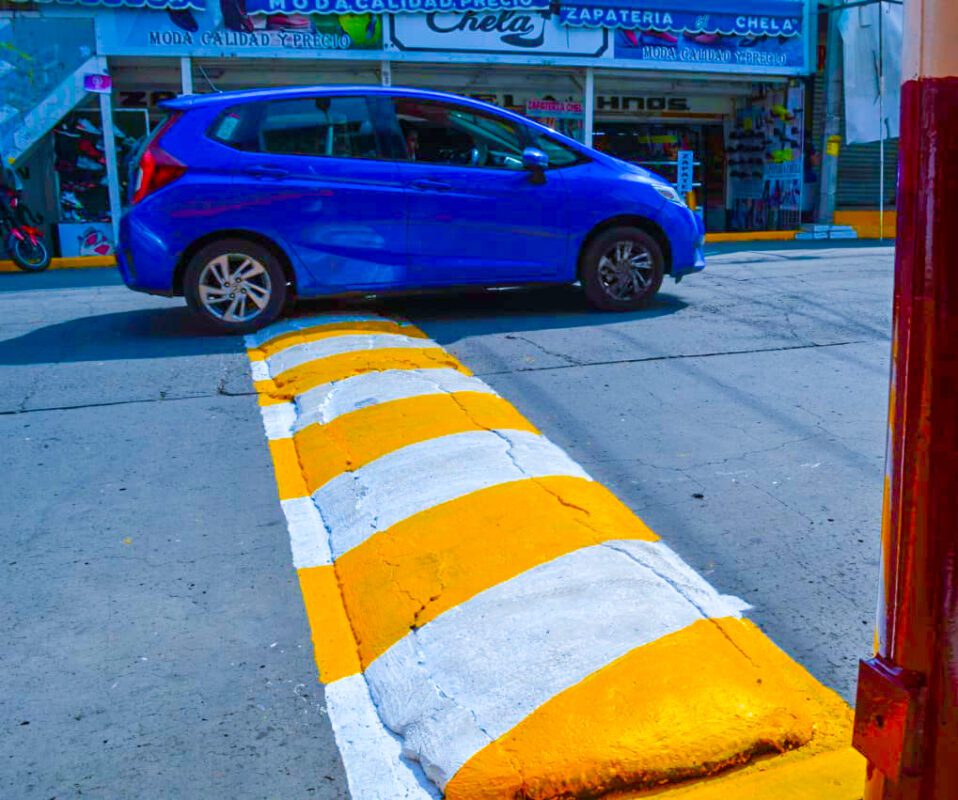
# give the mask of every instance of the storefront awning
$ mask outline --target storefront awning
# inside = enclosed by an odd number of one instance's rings
[[[761,36],[795,36],[801,34],[804,9],[802,0],[731,0],[721,3],[721,10],[716,10],[714,0],[560,0],[560,19],[565,24],[575,26],[716,35]]]
[[[372,13],[442,13],[476,11],[494,11],[504,9],[546,9],[550,7],[550,0],[246,0],[246,11],[251,14],[260,13],[274,14],[279,13],[361,14]]]
[[[12,0],[16,2],[36,2],[87,7],[126,8],[165,10],[182,10],[187,9],[206,10],[206,0]]]

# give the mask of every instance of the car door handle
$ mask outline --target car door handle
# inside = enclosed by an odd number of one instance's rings
[[[250,166],[243,171],[254,178],[265,179],[271,179],[280,180],[289,176],[289,171],[283,168],[264,166]]]
[[[448,191],[452,189],[451,185],[444,182],[427,179],[419,179],[411,182],[411,186],[416,189],[422,190],[443,191]]]

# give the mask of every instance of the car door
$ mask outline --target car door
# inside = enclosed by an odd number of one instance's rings
[[[562,175],[550,172],[542,182],[522,166],[522,153],[529,136],[524,126],[510,118],[469,106],[399,95],[392,98],[396,136],[400,138],[405,159],[400,162],[400,174],[407,191],[410,283],[419,285],[515,283],[555,279],[565,261],[569,239],[564,210],[564,188]]]
[[[319,95],[254,103],[242,108],[246,132],[238,135],[241,149],[237,154],[235,190],[251,225],[274,229],[297,261],[310,273],[311,287],[299,287],[300,292],[315,293],[398,286],[405,282],[407,269],[405,193],[396,162],[383,157],[379,127],[375,123],[375,106],[363,95]]]

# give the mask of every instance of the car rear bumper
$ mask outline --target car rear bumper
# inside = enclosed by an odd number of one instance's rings
[[[170,295],[174,290],[173,281],[178,257],[161,237],[137,219],[135,209],[131,209],[121,217],[119,242],[116,253],[118,267],[125,284],[132,289],[153,294]]]

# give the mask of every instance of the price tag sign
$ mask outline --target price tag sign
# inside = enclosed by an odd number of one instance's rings
[[[676,191],[683,196],[692,191],[694,179],[694,153],[690,150],[681,150],[678,152],[677,165],[677,176]]]

